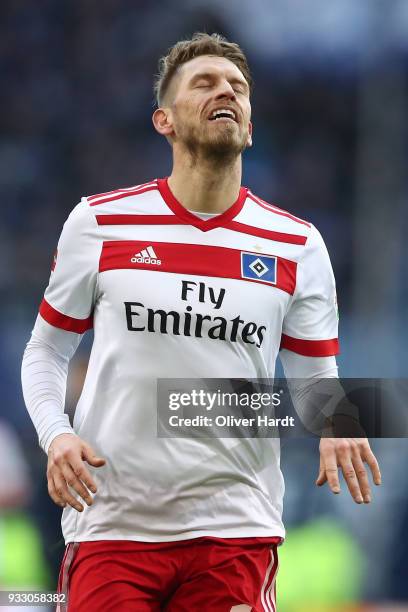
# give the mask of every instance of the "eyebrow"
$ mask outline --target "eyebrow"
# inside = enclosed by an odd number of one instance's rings
[[[201,79],[201,78],[213,80],[217,77],[214,73],[208,72],[199,72],[192,77],[190,81],[190,84],[194,84],[196,81]],[[247,82],[246,81],[246,80],[235,77],[232,78],[228,79],[227,80],[231,83],[235,83],[244,86],[247,92],[248,90],[249,92],[249,87]]]

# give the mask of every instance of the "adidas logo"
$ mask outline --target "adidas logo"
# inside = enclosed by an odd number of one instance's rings
[[[148,246],[147,248],[135,254],[131,259],[131,263],[140,263],[156,265],[161,265],[161,261],[162,260],[158,259],[152,246]]]

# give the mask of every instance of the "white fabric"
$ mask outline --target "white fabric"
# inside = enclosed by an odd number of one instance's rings
[[[325,425],[324,417],[332,416],[331,410],[335,408],[335,402],[327,402],[325,406],[315,400],[314,393],[324,394],[328,397],[332,397],[337,401],[345,395],[338,377],[338,370],[335,356],[321,357],[306,357],[282,348],[280,355],[281,360],[293,404],[298,415],[307,429],[320,436]]]
[[[54,273],[51,274],[50,283],[43,297],[57,310],[78,319],[85,319],[91,314],[97,293],[98,271],[98,262],[102,243],[98,239],[98,229],[95,219],[86,200],[82,200],[72,211],[65,224],[57,247],[57,263],[56,282],[52,282]]]
[[[38,315],[32,334],[24,353],[22,365],[22,383],[24,399],[31,418],[36,429],[41,446],[47,454],[52,440],[58,435],[64,433],[75,433],[69,422],[68,416],[64,411],[67,378],[69,361],[73,355],[81,339],[81,335],[59,329],[49,324]]]
[[[303,256],[299,262],[296,290],[288,313],[284,320],[283,333],[296,338],[315,340],[337,338],[338,321],[333,315],[336,304],[336,293],[334,277],[326,247],[318,230],[312,226],[310,236],[305,247]]]
[[[304,379],[313,382],[312,379],[331,378],[338,376],[338,369],[335,356],[321,357],[305,357],[286,349],[282,349],[279,355],[284,371],[286,379]]]
[[[45,294],[50,310],[41,310],[45,319],[54,326],[62,326],[60,315],[71,318],[75,325],[93,315],[94,341],[84,387],[75,412],[74,431],[93,446],[97,454],[107,459],[105,467],[93,470],[98,487],[95,503],[80,514],[68,506],[64,511],[62,522],[66,542],[111,539],[167,541],[207,536],[229,537],[284,536],[282,517],[283,480],[279,465],[280,448],[278,439],[210,439],[204,441],[157,437],[156,390],[157,378],[272,378],[279,349],[282,329],[296,330],[291,308],[297,308],[304,340],[335,338],[336,314],[331,298],[331,268],[323,245],[316,237],[313,228],[290,217],[264,209],[249,198],[234,220],[248,226],[312,239],[311,256],[305,255],[305,246],[219,227],[207,232],[186,223],[174,225],[111,224],[98,226],[94,215],[175,215],[155,186],[112,199],[107,195],[97,201],[83,199],[67,219],[58,246],[58,259]],[[81,334],[60,331],[71,336],[64,358],[55,341],[49,342],[46,322],[37,327],[22,366],[27,405],[39,432],[42,447],[47,448],[53,436],[69,427],[62,412],[67,360]],[[298,267],[297,280],[303,290],[295,292],[295,299],[287,292],[267,284],[216,275],[196,276],[188,272],[188,262],[183,256],[183,245],[199,245],[229,248],[239,252],[255,252],[306,264]],[[122,245],[126,253],[130,241],[140,241],[126,262],[137,259],[133,253],[149,248],[151,241],[160,258],[160,244],[177,245],[181,266],[186,266],[186,273],[164,272],[157,266],[146,269],[122,265],[99,272],[103,245]],[[54,360],[51,386],[52,400],[33,396],[31,375],[25,376],[37,361],[47,358]],[[157,311],[179,315],[184,330],[190,314],[193,322],[204,316],[201,333],[176,333],[166,317],[163,331]],[[214,321],[224,320],[228,333],[225,339],[214,336]],[[188,280],[191,288],[183,298],[182,282]],[[33,345],[34,340],[49,343],[49,349]],[[238,320],[239,334],[234,337],[233,322]],[[306,284],[313,286],[308,304]],[[133,303],[131,314],[126,310],[125,303]],[[250,331],[263,328],[263,337]],[[313,276],[323,275],[323,284]],[[213,298],[223,296],[217,306]],[[37,363],[37,378],[42,364]],[[306,325],[309,314],[313,323]],[[220,270],[224,263],[220,253]]]
[[[188,211],[190,212],[198,217],[202,219],[206,219],[211,218],[218,216],[219,213],[207,213],[195,211]]]

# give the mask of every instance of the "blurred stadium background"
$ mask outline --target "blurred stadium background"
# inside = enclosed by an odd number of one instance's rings
[[[24,407],[20,386],[20,363],[48,277],[51,260],[62,224],[80,196],[147,181],[171,172],[170,148],[154,131],[150,119],[153,105],[152,80],[158,58],[173,42],[198,30],[217,31],[240,43],[247,53],[255,80],[253,111],[255,146],[244,157],[244,180],[258,195],[314,222],[326,238],[339,289],[341,354],[339,362],[342,377],[404,377],[407,369],[408,232],[407,173],[408,0],[189,0],[150,2],[143,0],[3,0],[0,5],[1,140],[0,145],[0,185],[1,189],[0,268],[0,588],[54,588],[63,546],[59,525],[59,511],[48,499],[45,481],[45,456],[38,447],[34,431]],[[340,612],[408,610],[408,443],[404,439],[372,441],[382,468],[384,483],[369,507],[353,505],[345,490],[336,498],[314,486],[318,457],[315,441],[284,443],[283,464],[287,489],[285,510],[288,538],[282,549],[278,596],[280,612]],[[86,368],[91,337],[84,340],[71,366],[67,408],[73,412]]]

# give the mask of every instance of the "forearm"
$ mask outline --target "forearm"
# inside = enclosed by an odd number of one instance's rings
[[[295,409],[305,427],[314,434],[324,436],[346,437],[351,436],[365,436],[364,431],[359,428],[359,412],[357,407],[349,401],[341,382],[338,378],[336,360],[334,356],[328,357],[306,357],[284,349],[281,353],[281,359],[288,382],[288,386]]]
[[[308,429],[320,434],[325,422],[323,410],[327,407],[321,400],[316,401],[317,398],[329,397],[337,391],[341,391],[341,386],[338,380],[338,371],[335,357],[306,357],[285,349],[279,353],[294,407],[302,422]]]
[[[74,433],[69,421],[68,415],[64,413],[67,378],[69,361],[76,349],[81,339],[80,335],[54,328],[38,317],[31,338],[26,347],[23,358],[21,372],[23,393],[26,406],[37,432],[40,444],[46,453],[53,439],[58,435],[64,433]]]

